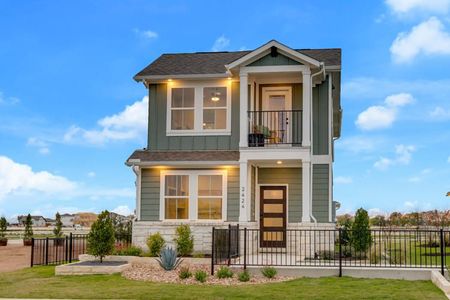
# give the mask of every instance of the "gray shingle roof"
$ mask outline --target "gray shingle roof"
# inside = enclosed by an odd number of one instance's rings
[[[239,161],[239,151],[196,151],[159,151],[141,150],[137,150],[128,158],[127,162],[131,164],[130,160],[140,160],[140,162],[157,162],[180,161]]]
[[[167,54],[162,55],[137,74],[136,73],[135,78],[145,76],[168,75],[206,74],[220,74],[226,72],[225,65],[230,63],[253,51],[238,51],[236,52],[205,52],[189,53]],[[337,48],[329,49],[301,49],[297,51],[327,65],[341,65],[341,49]]]

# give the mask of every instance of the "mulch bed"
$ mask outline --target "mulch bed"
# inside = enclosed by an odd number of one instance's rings
[[[151,264],[141,264],[133,263],[131,267],[122,272],[122,276],[128,279],[132,280],[147,281],[163,283],[191,284],[210,285],[235,285],[256,284],[260,284],[285,281],[293,279],[292,277],[280,276],[275,276],[275,278],[271,279],[266,278],[261,275],[257,276],[251,275],[250,281],[246,282],[240,282],[235,271],[232,278],[220,279],[215,276],[210,276],[210,267],[207,265],[190,265],[189,268],[192,274],[191,278],[184,279],[180,279],[178,273],[180,268],[172,271],[165,271],[159,266]],[[199,270],[204,270],[208,275],[205,283],[198,282],[194,277],[195,272]],[[184,268],[188,264],[183,264]]]

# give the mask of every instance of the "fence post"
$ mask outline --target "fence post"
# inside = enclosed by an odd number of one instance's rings
[[[65,239],[65,255],[64,260],[66,264],[68,261],[68,237],[66,234]]]
[[[211,274],[213,277],[214,273],[214,266],[215,244],[215,229],[216,228],[212,227],[212,238],[211,255]]]
[[[231,263],[231,224],[229,224],[228,231],[228,264],[229,267]]]
[[[33,237],[31,240],[31,265],[30,263],[31,267],[33,267],[34,259],[34,247],[35,241]]]
[[[73,236],[71,231],[70,235],[69,248],[69,263],[73,262],[72,261],[73,243]]]
[[[244,270],[246,269],[247,265],[246,257],[247,255],[247,229],[245,226],[244,231]]]
[[[45,265],[48,265],[48,252],[49,248],[48,241],[49,243],[49,239],[47,236],[45,246]]]
[[[444,251],[444,241],[443,230],[441,227],[440,232],[440,247],[441,265],[441,273],[444,277],[444,258],[445,260]]]
[[[338,231],[339,237],[339,277],[342,277],[342,230],[343,229],[339,228],[339,233]]]

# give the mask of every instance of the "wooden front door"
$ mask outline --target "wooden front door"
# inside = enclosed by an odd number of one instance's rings
[[[286,186],[261,186],[260,189],[260,247],[286,247]]]

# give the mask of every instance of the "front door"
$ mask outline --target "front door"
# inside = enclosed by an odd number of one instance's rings
[[[261,233],[260,238],[260,247],[286,247],[286,186],[260,186],[260,229]]]

